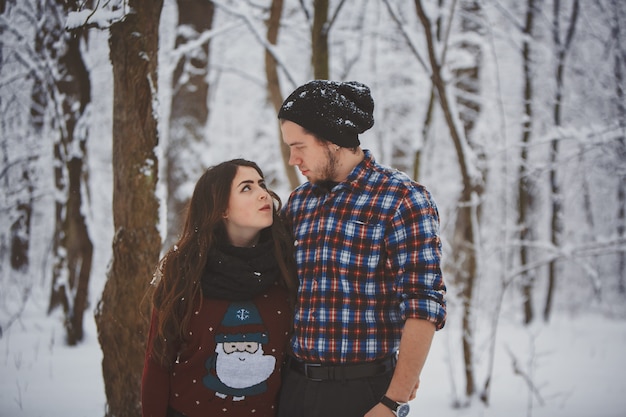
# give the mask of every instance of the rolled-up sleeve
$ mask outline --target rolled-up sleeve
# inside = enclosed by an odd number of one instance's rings
[[[413,318],[426,320],[433,323],[437,330],[443,328],[446,318],[446,303],[444,297],[446,290],[442,274],[441,265],[442,247],[439,232],[439,217],[437,207],[429,192],[424,187],[414,187],[400,203],[391,223],[391,232],[387,234],[388,259],[393,263],[392,267],[396,272],[396,290],[400,304],[400,311],[403,319]]]

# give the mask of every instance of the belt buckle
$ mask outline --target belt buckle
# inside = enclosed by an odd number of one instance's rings
[[[321,364],[313,363],[309,363],[303,362],[304,368],[304,375],[310,380],[317,382],[323,381],[323,379],[319,378],[314,378],[308,374],[310,373],[308,372],[309,368],[321,368],[322,366]]]

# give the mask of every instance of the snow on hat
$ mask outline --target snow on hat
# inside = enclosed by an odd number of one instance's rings
[[[349,148],[359,146],[360,142],[358,136],[373,126],[374,122],[373,114],[374,104],[369,87],[356,81],[342,82],[323,80],[314,80],[297,88],[283,103],[278,115],[279,119],[292,121],[321,138],[343,147]]]
[[[215,338],[217,343],[240,342],[246,341],[257,342],[264,344],[268,343],[268,334],[257,308],[252,302],[235,302],[230,304],[223,318]]]

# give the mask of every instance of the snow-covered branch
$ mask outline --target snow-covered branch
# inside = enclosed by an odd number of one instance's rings
[[[276,61],[278,65],[282,70],[290,83],[292,88],[296,88],[298,84],[295,80],[295,78],[290,72],[287,66],[280,56],[275,46],[271,45],[261,33],[254,23],[252,17],[247,13],[247,9],[240,7],[236,9],[227,5],[220,1],[213,1],[214,4],[226,12],[238,18],[243,20],[246,25],[257,40],[272,56]]]

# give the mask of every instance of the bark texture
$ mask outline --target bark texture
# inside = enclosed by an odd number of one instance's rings
[[[162,0],[132,1],[128,4],[133,12],[111,27],[109,40],[114,76],[113,154],[113,217],[115,232],[112,248],[113,257],[106,283],[96,314],[99,340],[103,353],[102,367],[107,401],[106,416],[127,417],[141,415],[140,388],[148,325],[148,311],[142,311],[142,300],[159,257],[161,242],[157,228],[158,216],[158,203],[155,193],[158,169],[155,148],[158,142],[155,102],[157,95],[157,62],[158,32]]]

